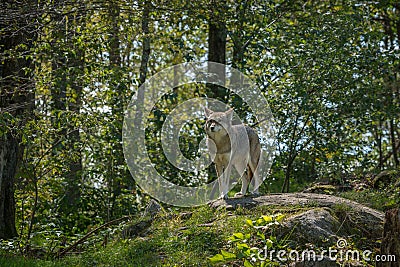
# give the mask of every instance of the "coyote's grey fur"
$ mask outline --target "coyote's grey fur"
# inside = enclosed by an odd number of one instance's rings
[[[236,125],[232,125],[233,108],[223,112],[215,112],[207,108],[203,108],[206,116],[205,131],[207,135],[207,145],[210,152],[215,155],[214,161],[219,183],[220,197],[226,199],[229,188],[229,182],[232,166],[237,170],[239,174],[242,174],[241,178],[242,182],[241,191],[234,196],[244,196],[250,182],[260,183],[258,165],[260,160],[261,150],[260,142],[256,131],[250,127],[242,124]],[[258,195],[258,183],[253,193]],[[244,171],[247,169],[247,177]]]

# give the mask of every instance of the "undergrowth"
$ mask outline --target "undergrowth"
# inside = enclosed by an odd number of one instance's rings
[[[228,211],[224,209],[216,210],[206,206],[192,209],[171,209],[158,215],[148,229],[139,236],[128,238],[122,238],[122,229],[127,223],[112,226],[100,231],[72,250],[64,257],[58,258],[56,253],[50,254],[49,252],[55,244],[60,242],[57,235],[52,235],[53,241],[48,240],[46,244],[54,244],[48,247],[42,247],[40,254],[29,255],[21,253],[18,247],[18,240],[4,241],[0,250],[0,266],[211,266],[209,258],[218,253],[220,249],[227,245],[228,239],[231,234],[239,231],[247,219],[256,219],[262,215],[270,212],[269,207],[261,207],[250,210],[240,208],[234,211]],[[77,240],[76,238],[65,245],[67,247]]]

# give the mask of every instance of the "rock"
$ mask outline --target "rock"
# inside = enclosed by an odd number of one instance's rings
[[[248,208],[265,205],[279,207],[296,206],[294,207],[302,206],[312,208],[329,208],[333,210],[332,216],[337,217],[341,223],[346,222],[340,229],[349,231],[343,234],[352,234],[354,229],[362,233],[363,237],[375,240],[380,239],[383,231],[384,214],[381,212],[365,206],[353,201],[339,197],[329,195],[310,193],[283,193],[281,194],[273,194],[251,198],[253,197],[234,198],[223,200],[218,200],[210,203],[210,206],[216,209],[226,208],[235,209],[239,207]]]
[[[335,216],[334,210],[327,208],[315,208],[290,217],[285,220],[280,229],[280,235],[278,239],[286,238],[290,234],[289,239],[297,244],[309,244],[326,249],[333,247],[333,249],[338,249],[340,245],[344,245],[343,249],[346,249],[347,241],[339,235],[344,234],[346,237],[346,233],[342,233],[343,222],[338,220]],[[316,253],[316,257],[311,259],[306,257],[304,260],[292,263],[290,266],[295,267],[336,267],[340,266],[359,267],[365,266],[364,264],[355,259],[341,263],[346,265],[341,265],[335,261],[335,260],[324,255],[321,260],[321,254]],[[332,254],[334,257],[339,256],[336,254]]]
[[[132,222],[126,225],[122,231],[122,238],[126,239],[129,238],[133,238],[139,236],[144,236],[147,234],[148,230],[151,226],[156,217],[162,210],[162,208],[160,204],[156,201],[152,199],[147,206],[143,214],[143,216],[141,220],[137,222]]]
[[[325,207],[332,208],[341,205],[348,207],[356,213],[355,220],[360,219],[365,225],[365,229],[371,232],[375,231],[381,233],[383,227],[384,213],[362,205],[354,201],[335,196],[322,194],[308,193],[282,193],[280,194],[272,194],[256,197],[231,198],[224,200],[217,200],[209,204],[211,207],[216,209],[229,207],[235,209],[240,206],[244,208],[252,208],[258,206],[262,206],[266,205],[271,206],[298,206],[321,207]]]
[[[337,188],[336,187],[332,185],[320,184],[316,184],[311,187],[304,190],[303,189],[303,193],[323,193],[332,194],[336,192],[337,190]]]
[[[129,224],[128,225],[124,227],[121,234],[123,239],[133,238],[139,236],[145,236],[148,230],[152,224],[153,220],[154,219],[148,219],[146,220],[140,221],[135,223]]]
[[[281,194],[273,194],[256,197],[232,198],[224,200],[218,200],[208,204],[213,208],[218,209],[222,209],[226,208],[235,209],[239,207],[250,209],[259,206],[271,206],[275,211],[279,211],[279,207],[284,207],[285,211],[290,211],[292,205],[294,211],[304,210],[302,212],[291,216],[287,213],[282,225],[273,230],[273,235],[291,249],[290,253],[313,251],[319,256],[316,260],[308,258],[303,258],[295,257],[299,262],[288,263],[284,266],[301,267],[325,267],[348,266],[353,267],[364,266],[362,261],[358,259],[346,260],[337,260],[327,257],[319,258],[323,255],[317,253],[331,249],[336,252],[349,250],[352,254],[352,249],[361,249],[369,251],[374,251],[377,246],[377,242],[382,238],[384,214],[381,212],[365,206],[353,201],[332,195],[309,193],[283,193]]]
[[[282,225],[281,230],[281,239],[292,232],[297,234],[289,236],[290,239],[295,239],[302,243],[310,243],[316,245],[324,245],[321,241],[325,242],[329,240],[332,241],[329,243],[334,243],[339,238],[336,234],[340,226],[340,224],[338,220],[332,216],[328,209],[324,208],[316,208],[288,218],[287,218]]]
[[[156,201],[152,199],[151,199],[145,210],[144,215],[145,217],[148,216],[151,218],[153,218],[159,213],[162,211],[162,208],[160,204]]]

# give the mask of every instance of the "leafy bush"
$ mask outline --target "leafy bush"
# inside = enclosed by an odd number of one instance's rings
[[[247,267],[256,266],[279,266],[279,262],[267,257],[267,251],[276,251],[284,249],[286,246],[287,237],[279,241],[278,240],[275,235],[275,231],[284,217],[281,213],[273,215],[265,215],[254,221],[253,220],[247,219],[242,232],[233,233],[228,240],[231,245],[231,251],[221,250],[221,252],[208,259],[212,264],[243,263],[243,265]]]

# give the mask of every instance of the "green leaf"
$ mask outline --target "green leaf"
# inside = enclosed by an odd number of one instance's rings
[[[246,222],[246,224],[252,227],[253,227],[253,221],[249,219],[247,219]]]
[[[263,225],[264,223],[264,219],[262,218],[256,220],[256,225]]]
[[[222,254],[217,254],[213,256],[214,257],[209,258],[210,262],[215,263],[220,262],[224,262],[225,260]]]
[[[265,240],[265,235],[263,233],[259,232],[257,232],[257,235],[260,239]]]
[[[247,267],[255,267],[246,259],[244,262],[244,266]]]
[[[224,259],[227,260],[231,260],[236,259],[236,255],[233,253],[223,250],[221,250],[221,253]]]
[[[275,218],[276,221],[279,222],[280,222],[284,219],[285,215],[283,214],[277,214]]]
[[[269,249],[273,247],[273,241],[271,239],[267,239],[266,244],[267,248]]]
[[[246,249],[250,249],[250,247],[245,243],[238,243],[237,246],[237,248],[241,250]]]
[[[262,216],[263,220],[267,223],[272,222],[273,221],[273,217],[271,216],[264,216],[266,215]]]
[[[245,238],[243,233],[238,232],[240,233],[235,233],[231,236],[234,237],[236,239],[243,240]]]

